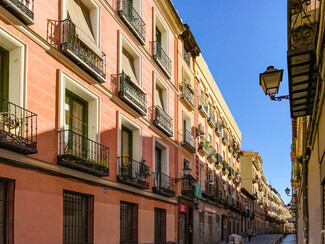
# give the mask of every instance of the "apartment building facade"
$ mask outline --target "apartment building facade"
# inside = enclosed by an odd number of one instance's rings
[[[286,207],[278,192],[266,181],[262,168],[263,162],[258,152],[240,151],[241,156],[242,168],[241,170],[242,174],[242,186],[248,193],[254,197],[253,209],[254,215],[252,227],[252,230],[259,234],[272,233],[284,233],[284,226],[288,218],[286,214]]]
[[[296,6],[292,5],[293,1],[288,1],[293,7],[288,9],[288,49],[287,53],[288,67],[288,77],[290,101],[290,108],[292,123],[292,150],[291,157],[293,165],[292,172],[292,190],[293,196],[292,203],[292,209],[295,213],[296,228],[297,234],[297,243],[325,243],[324,231],[325,227],[325,176],[324,155],[325,145],[324,132],[325,124],[324,117],[325,113],[324,96],[325,89],[324,82],[324,49],[323,45],[324,35],[324,1],[315,1],[303,2]],[[306,32],[310,33],[309,38],[296,38],[301,33]],[[304,72],[303,67],[307,68]]]

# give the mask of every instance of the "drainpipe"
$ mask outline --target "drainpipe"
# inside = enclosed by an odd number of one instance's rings
[[[302,167],[303,169],[303,186],[302,184],[303,192],[303,214],[304,232],[304,243],[308,244],[309,242],[309,225],[308,206],[308,168],[306,156],[306,147],[304,146],[303,149],[303,156],[304,154]],[[307,118],[303,116],[303,145],[306,145],[307,127]]]

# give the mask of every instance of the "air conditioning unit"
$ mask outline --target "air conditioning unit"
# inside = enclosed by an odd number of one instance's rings
[[[209,174],[208,177],[208,181],[211,182],[209,183],[214,182],[214,175],[213,174]]]

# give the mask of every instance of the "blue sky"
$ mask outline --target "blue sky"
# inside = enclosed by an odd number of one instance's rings
[[[285,194],[283,189],[290,186],[291,165],[290,161],[291,141],[291,125],[289,101],[285,100],[278,102],[272,101],[265,96],[259,84],[259,73],[264,72],[269,65],[273,65],[279,69],[284,69],[284,75],[280,88],[279,95],[288,95],[286,54],[287,46],[287,24],[286,1],[280,0],[228,0],[224,1],[218,0],[172,0],[184,23],[188,23],[201,49],[202,54],[208,65],[242,133],[242,149],[259,152],[263,160],[263,169],[266,179],[277,189],[286,204],[291,200]]]

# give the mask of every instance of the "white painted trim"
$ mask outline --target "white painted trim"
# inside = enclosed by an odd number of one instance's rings
[[[9,51],[9,101],[23,108],[27,108],[27,78],[28,76],[27,71],[28,53],[27,48],[27,44],[24,43],[11,33],[1,26],[0,27],[0,43],[3,47]],[[15,94],[18,93],[18,98]],[[15,66],[18,65],[18,67]]]
[[[79,93],[75,95],[77,95],[81,97],[88,102],[88,135],[89,139],[91,139],[95,141],[100,142],[100,97],[79,82],[71,76],[66,72],[62,70],[59,70],[59,91],[58,114],[58,130],[64,130],[65,120],[64,112],[65,110],[64,105],[65,107],[65,90],[68,89],[75,94],[75,90]]]
[[[142,88],[142,57],[139,53],[133,46],[129,41],[123,34],[123,33],[119,31],[119,59],[118,57],[119,63],[119,72],[117,73],[122,73],[122,48],[126,46],[122,43],[126,44],[127,48],[132,49],[132,51],[136,54],[137,58],[133,57],[135,60],[138,59],[139,59],[139,66],[136,72],[138,72],[139,77],[137,77],[138,79],[139,84],[136,84],[134,81],[133,83],[142,90],[146,94],[147,94]]]
[[[165,32],[166,36],[167,37],[164,37],[165,40],[163,40],[163,36],[162,37],[162,42],[165,42],[167,42],[168,43],[164,43],[165,47],[163,45],[163,43],[162,44],[162,46],[164,50],[168,56],[169,57],[170,57],[169,52],[169,31],[164,22],[155,9],[154,10],[154,17],[153,34],[154,32],[153,40],[156,41],[156,30],[157,22],[156,20],[158,17],[159,21],[164,29],[164,31],[161,31],[162,36]],[[174,61],[173,59],[172,62]]]

